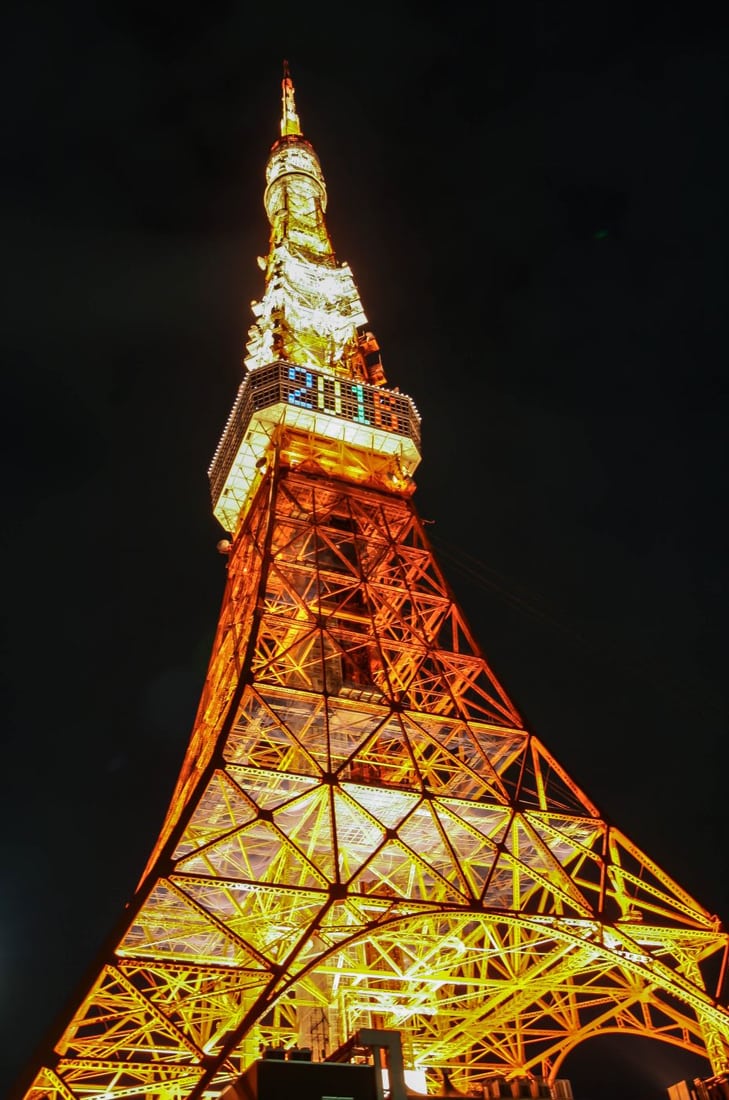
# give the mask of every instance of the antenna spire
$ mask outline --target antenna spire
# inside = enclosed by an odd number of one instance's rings
[[[301,128],[295,105],[294,88],[289,69],[288,61],[284,59],[283,64],[282,98],[281,136],[302,136]]]

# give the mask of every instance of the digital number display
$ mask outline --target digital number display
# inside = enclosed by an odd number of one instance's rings
[[[406,395],[363,382],[279,360],[252,371],[243,381],[209,471],[215,514],[227,530],[235,530],[257,482],[260,461],[271,445],[273,425],[285,425],[304,432],[312,432],[316,438],[343,441],[353,448],[385,455],[397,455],[410,476],[420,460],[420,418],[411,399]],[[357,475],[359,480],[366,477],[366,466]]]
[[[407,400],[387,391],[372,386],[341,379],[330,375],[321,374],[300,366],[289,366],[284,384],[284,395],[288,404],[329,414],[357,423],[405,435],[411,435],[410,412]]]

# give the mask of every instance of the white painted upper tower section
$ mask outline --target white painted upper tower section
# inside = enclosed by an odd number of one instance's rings
[[[245,377],[209,470],[215,515],[226,530],[236,534],[275,450],[278,462],[400,493],[413,492],[412,474],[420,460],[420,417],[411,399],[386,385],[379,347],[371,331],[349,266],[337,260],[326,226],[327,190],[319,159],[301,129],[288,65],[284,63],[280,136],[272,146],[266,163],[264,205],[270,226],[269,252],[259,263],[265,274],[262,298],[251,303],[254,319],[246,341]]]

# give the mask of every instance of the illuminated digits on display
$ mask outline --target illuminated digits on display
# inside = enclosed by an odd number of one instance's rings
[[[398,431],[399,427],[398,419],[396,411],[396,400],[394,396],[390,394],[377,392],[373,394],[374,416],[374,424],[387,430]]]
[[[303,383],[302,388],[294,389],[290,390],[288,394],[288,403],[310,409],[314,407],[312,401],[306,399],[313,397],[313,374],[309,371],[297,366],[291,366],[288,370],[288,376],[291,381],[296,382]]]
[[[317,381],[317,406],[319,410],[341,416],[342,412],[341,391],[341,384],[339,380],[329,376],[319,375]]]
[[[355,397],[357,402],[357,409],[356,413],[352,418],[359,423],[368,424],[370,423],[364,412],[364,393],[362,383],[351,385],[351,390]]]
[[[402,417],[402,400],[394,394],[374,389],[361,383],[344,382],[340,379],[329,375],[320,374],[300,366],[289,365],[286,369],[288,381],[285,391],[288,404],[325,413],[364,425],[373,425],[382,430],[405,434],[409,432],[408,416]]]

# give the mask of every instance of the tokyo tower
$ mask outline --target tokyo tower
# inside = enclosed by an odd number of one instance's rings
[[[209,470],[214,512],[222,528],[228,576],[208,672],[184,763],[159,837],[117,933],[115,950],[99,960],[95,977],[17,1093],[27,1100],[83,1100],[88,1097],[193,1100],[223,1096],[267,1048],[311,1048],[318,1059],[367,1029],[400,1033],[405,1066],[422,1072],[428,1092],[484,1096],[490,1078],[555,1080],[567,1055],[585,1039],[611,1032],[654,1038],[706,1057],[715,1075],[729,1068],[729,1011],[725,995],[729,938],[721,923],[603,816],[519,715],[482,653],[444,576],[412,502],[421,447],[420,416],[411,398],[389,384],[350,269],[335,254],[325,223],[327,192],[318,157],[301,130],[291,77],[284,66],[281,131],[266,162],[264,202],[271,238],[246,349],[244,377]]]

